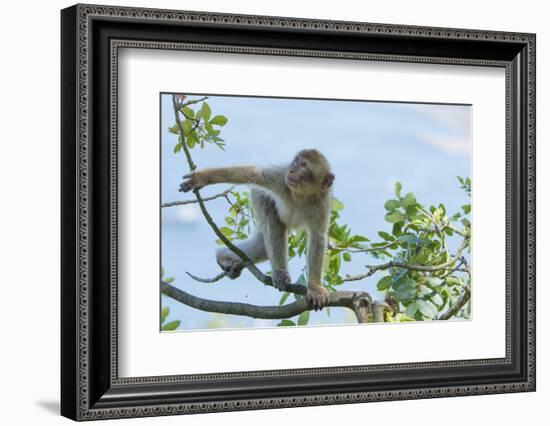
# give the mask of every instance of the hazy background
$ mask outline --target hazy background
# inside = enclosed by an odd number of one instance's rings
[[[224,152],[214,145],[192,149],[192,156],[199,168],[227,166],[239,164],[269,165],[289,162],[300,148],[318,148],[331,162],[335,174],[334,195],[345,204],[340,223],[348,223],[354,232],[378,242],[377,231],[391,231],[391,225],[384,221],[384,202],[393,195],[395,181],[403,182],[403,193],[412,192],[423,205],[443,203],[451,215],[468,199],[459,187],[456,176],[470,176],[471,142],[471,106],[320,100],[209,96],[208,102],[214,115],[223,114],[229,119],[221,134],[227,144]],[[186,275],[185,270],[202,277],[212,277],[221,272],[215,261],[216,237],[203,218],[197,204],[162,209],[162,263],[166,277],[175,277],[174,285],[196,296],[218,300],[252,303],[260,305],[277,305],[282,293],[260,283],[246,270],[238,280],[223,279],[213,284],[198,283]],[[189,171],[183,152],[172,153],[178,138],[166,130],[175,123],[170,95],[162,94],[161,101],[162,202],[191,199],[193,195],[178,192],[181,177]],[[208,313],[185,306],[162,295],[161,305],[171,307],[168,320],[181,319],[180,329],[199,329],[225,327],[274,327],[280,320],[257,320],[236,316]],[[309,324],[336,324],[356,321],[348,309],[332,308],[328,317],[325,311],[311,314]],[[374,298],[379,297],[374,286],[381,276],[378,272],[367,280],[343,284],[340,289],[360,289],[370,292]],[[342,274],[365,272],[364,265],[373,260],[362,254],[355,254],[352,262],[343,262]],[[220,227],[223,223],[229,206],[223,198],[208,203],[208,209]],[[296,280],[305,260],[297,259],[290,263],[291,276]],[[218,194],[228,185],[216,185],[203,189],[203,196]],[[269,262],[258,265],[264,271],[269,271]],[[244,185],[238,190],[248,190]]]

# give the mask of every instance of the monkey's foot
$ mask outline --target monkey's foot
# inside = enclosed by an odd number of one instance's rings
[[[288,272],[284,270],[273,270],[272,275],[272,279],[273,287],[281,291],[285,290],[286,287],[290,284],[291,284],[291,278]]]
[[[329,297],[329,293],[327,289],[319,285],[314,286],[308,286],[307,290],[306,297],[309,303],[315,311],[319,310],[328,305]]]
[[[217,261],[220,267],[226,274],[229,278],[234,279],[238,278],[240,276],[244,266],[241,261],[230,257],[220,257]]]

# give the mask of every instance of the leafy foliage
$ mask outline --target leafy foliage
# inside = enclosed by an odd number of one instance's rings
[[[169,314],[169,307],[164,307],[161,311],[160,324],[161,322],[161,330],[164,331],[172,331],[177,329],[181,323],[181,321],[179,320],[175,320],[168,322],[166,322],[167,317]]]
[[[183,103],[179,110],[183,118],[181,122],[187,146],[191,149],[197,146],[204,148],[206,143],[212,143],[223,150],[225,146],[225,141],[219,136],[222,131],[218,128],[225,126],[228,121],[227,117],[221,115],[217,115],[211,118],[212,111],[208,103],[204,101],[201,104],[200,109],[194,110],[191,105],[199,105],[194,100]],[[177,122],[167,130],[171,133],[178,135],[178,142],[174,147],[174,153],[181,151],[183,147],[183,142]]]

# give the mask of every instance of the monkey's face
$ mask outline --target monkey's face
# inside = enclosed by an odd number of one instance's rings
[[[307,195],[310,194],[317,194],[329,189],[334,179],[334,175],[328,171],[324,165],[319,162],[316,162],[298,155],[294,159],[289,168],[285,176],[285,183],[294,193]]]

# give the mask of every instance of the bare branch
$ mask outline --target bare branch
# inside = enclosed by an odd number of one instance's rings
[[[176,201],[164,203],[160,206],[164,207],[180,206],[183,205],[195,204],[199,202],[195,198],[195,200]],[[218,198],[222,198],[222,197],[227,199],[228,194],[232,192],[234,190],[234,186],[232,186],[232,187],[218,194],[211,196],[203,198],[205,202],[214,200]]]
[[[208,312],[245,316],[260,319],[287,319],[312,309],[304,297],[292,303],[281,306],[260,306],[243,303],[210,300],[194,296],[161,280],[161,293],[179,302],[191,307]],[[370,305],[370,296],[365,292],[360,291],[356,292],[352,291],[341,291],[330,293],[328,306],[341,307],[345,307],[355,311],[360,308]],[[357,318],[359,322],[366,322],[366,316]]]

